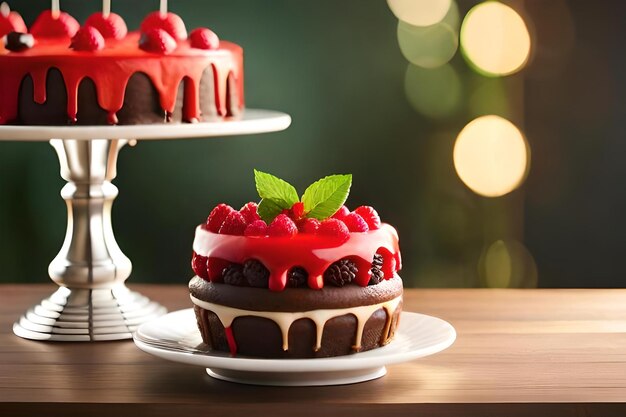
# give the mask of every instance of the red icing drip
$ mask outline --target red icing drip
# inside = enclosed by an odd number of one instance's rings
[[[108,116],[107,117],[107,121],[110,125],[114,125],[118,123],[118,119],[116,113],[114,112],[109,112]]]
[[[121,40],[108,39],[106,49],[96,52],[72,51],[65,39],[39,39],[35,47],[17,54],[6,50],[0,52],[0,107],[0,123],[10,123],[18,117],[18,95],[22,80],[29,75],[33,78],[35,101],[40,104],[46,102],[46,76],[49,69],[57,67],[63,76],[67,91],[67,112],[69,120],[75,120],[78,113],[78,88],[83,78],[90,78],[95,83],[100,107],[109,113],[109,123],[117,123],[115,115],[123,106],[126,86],[131,76],[138,72],[144,73],[149,77],[159,94],[160,105],[166,113],[172,113],[175,107],[179,84],[185,80],[184,119],[190,121],[199,118],[200,113],[198,90],[203,71],[210,66],[214,68],[215,98],[219,114],[223,116],[227,114],[226,104],[227,82],[229,74],[233,74],[238,95],[238,104],[243,107],[243,60],[242,49],[237,45],[222,41],[218,50],[202,50],[191,48],[188,42],[181,42],[175,51],[167,56],[143,51],[138,48],[139,33],[131,33]]]
[[[209,258],[209,279],[216,282],[227,263],[243,263],[248,259],[256,259],[262,262],[270,271],[269,289],[275,291],[281,291],[286,287],[287,273],[292,267],[301,266],[309,273],[308,286],[313,289],[320,289],[324,286],[322,274],[332,263],[344,258],[349,258],[355,262],[359,271],[355,280],[358,285],[367,286],[371,275],[370,269],[374,254],[378,253],[383,256],[385,278],[390,280],[400,268],[400,256],[397,233],[393,227],[384,223],[380,229],[363,233],[351,233],[349,238],[344,244],[333,238],[309,234],[299,234],[292,237],[251,237],[215,234],[199,226],[196,230],[193,250],[197,253]],[[218,266],[212,269],[211,262]]]
[[[229,348],[230,352],[232,356],[235,356],[237,352],[237,347],[236,343],[231,326],[224,328],[225,334]]]

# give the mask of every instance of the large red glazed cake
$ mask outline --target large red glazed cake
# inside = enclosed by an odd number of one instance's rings
[[[143,20],[139,31],[129,32],[122,18],[116,14],[94,13],[82,26],[65,12],[44,11],[28,30],[17,13],[8,11],[5,5],[0,12],[0,36],[5,38],[0,53],[0,124],[53,125],[100,125],[211,121],[238,115],[243,108],[243,48],[220,39],[208,28],[197,28],[188,35],[182,19],[173,13],[152,12]]]
[[[377,348],[390,342],[397,326],[402,306],[402,281],[397,273],[401,266],[397,232],[392,226],[382,223],[373,207],[363,206],[351,211],[344,205],[351,183],[351,175],[332,175],[312,184],[300,198],[291,185],[269,174],[255,171],[257,189],[262,200],[258,205],[252,201],[238,211],[225,204],[220,204],[212,210],[206,222],[197,227],[193,244],[192,266],[195,275],[188,284],[203,342],[211,349],[237,355],[271,358],[304,358],[338,356]]]

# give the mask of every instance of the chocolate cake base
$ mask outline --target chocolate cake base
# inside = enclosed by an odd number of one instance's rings
[[[84,78],[79,85],[76,121],[69,120],[66,109],[68,97],[65,82],[59,69],[51,68],[48,72],[46,80],[46,101],[41,104],[34,101],[34,85],[30,75],[26,76],[22,81],[19,93],[18,118],[11,124],[32,125],[106,125],[113,124],[107,111],[99,107],[95,83],[89,78]],[[147,75],[136,72],[129,80],[125,91],[123,107],[116,113],[116,124],[125,125],[182,122],[191,122],[183,118],[183,111],[185,91],[185,81],[183,80],[178,87],[175,109],[170,115],[161,108],[158,92]],[[199,88],[199,102],[201,115],[198,121],[206,122],[219,120],[216,104],[213,69],[209,67],[203,73]],[[226,87],[226,117],[239,115],[240,111],[237,98],[233,98],[235,88],[234,81],[229,76]]]
[[[402,281],[398,276],[377,285],[365,287],[352,285],[341,288],[325,288],[321,290],[290,288],[280,292],[274,292],[259,288],[237,287],[219,283],[211,283],[195,276],[190,282],[191,297],[222,307],[246,310],[247,314],[235,318],[229,328],[225,328],[217,313],[195,304],[194,309],[204,343],[214,350],[233,353],[235,347],[236,355],[269,358],[310,358],[340,356],[373,349],[389,343],[395,333],[401,312]],[[273,319],[255,316],[255,312],[277,312],[283,314],[293,312],[310,312],[316,310],[340,310],[341,314],[331,318],[323,325],[320,349],[315,349],[318,328],[311,318],[300,318],[292,322],[288,329],[287,350],[280,327]],[[355,346],[358,326],[357,316],[342,309],[357,309],[362,306],[377,305],[392,301],[394,307],[390,314],[382,306],[374,310],[365,321],[359,347]],[[232,338],[229,342],[229,331]]]

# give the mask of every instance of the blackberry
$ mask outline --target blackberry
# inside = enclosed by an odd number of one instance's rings
[[[324,281],[332,284],[338,287],[342,287],[347,284],[353,281],[358,271],[356,264],[348,259],[342,259],[330,265],[324,273]]]
[[[379,254],[375,254],[372,263],[371,272],[371,276],[368,285],[375,285],[379,283],[384,280],[384,274],[382,270],[383,262],[383,257]]]
[[[24,50],[32,48],[34,44],[34,38],[32,34],[23,33],[17,32],[11,32],[6,35],[5,40],[5,48],[11,51],[16,52],[20,52]]]
[[[243,273],[243,266],[240,264],[232,264],[223,269],[222,274],[223,282],[230,285],[241,286],[247,286],[247,281]]]
[[[290,287],[302,287],[306,285],[308,278],[308,274],[306,270],[301,267],[297,266],[293,268],[288,272],[287,281],[287,285]]]
[[[259,261],[254,259],[249,259],[244,263],[243,268],[243,273],[249,285],[253,287],[262,288],[267,288],[269,285],[269,277],[270,273],[268,269]]]

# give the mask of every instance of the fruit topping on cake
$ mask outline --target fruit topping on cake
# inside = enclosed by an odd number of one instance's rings
[[[273,175],[254,170],[256,189],[261,199],[259,203],[249,202],[238,211],[226,204],[219,204],[211,211],[205,223],[197,229],[192,266],[195,274],[213,282],[221,282],[232,285],[268,288],[273,291],[281,291],[287,288],[308,287],[319,290],[326,285],[341,287],[348,285],[376,285],[386,279],[390,279],[400,267],[400,259],[395,228],[381,223],[378,213],[371,206],[360,206],[352,212],[345,204],[352,182],[352,175],[331,175],[311,184],[300,197],[292,185]]]
[[[74,36],[71,43],[70,47],[77,51],[96,51],[101,50],[105,47],[105,42],[104,38],[97,28],[90,26],[83,26]]]
[[[146,33],[154,29],[161,29],[168,33],[174,40],[178,41],[187,40],[187,31],[184,23],[180,16],[170,12],[166,13],[161,13],[160,11],[156,11],[149,14],[142,22],[140,27],[141,33]]]
[[[30,34],[26,33],[14,32],[10,32],[5,36],[4,41],[4,45],[6,49],[15,52],[20,52],[29,49],[33,47],[35,42],[34,37]]]
[[[3,2],[0,6],[0,38],[12,32],[16,32],[25,33],[28,31],[23,19],[19,13],[10,10],[10,8],[7,3]]]
[[[194,48],[208,50],[219,49],[219,38],[214,32],[209,29],[205,28],[197,28],[191,32],[189,37],[190,45]]]
[[[115,13],[110,13],[106,16],[101,12],[95,12],[85,21],[85,26],[91,26],[97,29],[105,39],[114,39],[118,40],[122,39],[127,35],[128,31],[126,24],[122,17]]]
[[[165,54],[169,54],[175,50],[177,46],[176,40],[165,30],[158,28],[152,28],[142,33],[139,43],[139,47],[143,50],[149,52]]]
[[[70,15],[68,13],[62,12],[55,13],[51,10],[44,10],[37,18],[30,29],[30,33],[37,38],[72,38],[77,33],[80,28],[80,24]]]

